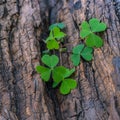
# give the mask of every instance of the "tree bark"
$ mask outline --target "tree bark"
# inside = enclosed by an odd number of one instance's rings
[[[120,0],[0,0],[0,120],[68,120],[120,120]],[[88,20],[93,17],[97,18],[106,23],[107,25],[107,29],[104,33],[100,34],[104,41],[104,46],[100,49],[95,49],[94,54],[94,60],[88,63],[83,61],[76,69],[75,78],[77,80],[78,84],[77,88],[71,92],[71,94],[64,96],[60,94],[58,89],[51,89],[51,83],[46,84],[41,80],[39,75],[35,72],[35,66],[41,64],[41,53],[45,48],[43,41],[48,35],[49,31],[48,30],[49,25],[58,22],[63,22],[67,25],[65,31],[67,34],[67,38],[64,45],[67,47],[67,53],[62,53],[61,63],[69,68],[73,67],[70,61],[70,55],[69,53],[76,44],[80,43],[79,33],[80,31],[79,26],[83,20]]]

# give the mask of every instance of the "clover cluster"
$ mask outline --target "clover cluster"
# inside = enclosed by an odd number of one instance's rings
[[[70,93],[71,90],[76,88],[77,86],[77,82],[71,77],[72,75],[75,71],[75,67],[73,69],[69,69],[65,67],[60,65],[59,67],[58,63],[59,65],[59,57],[56,55],[55,54],[54,50],[56,50],[61,51],[59,50],[64,49],[66,48],[61,48],[62,44],[62,41],[63,43],[65,38],[67,35],[61,30],[65,28],[65,24],[63,23],[55,23],[49,27],[50,32],[49,35],[44,42],[46,43],[46,46],[47,50],[42,52],[44,53],[41,59],[43,66],[41,65],[36,66],[36,70],[40,75],[43,81],[47,82],[51,80],[51,78],[53,83],[52,86],[53,88],[58,87],[59,87],[60,91],[61,94],[65,95],[69,93]],[[72,62],[74,66],[77,66],[80,64],[81,60],[81,58],[85,60],[86,61],[91,61],[93,58],[93,54],[94,48],[99,48],[103,46],[103,40],[95,33],[105,31],[106,27],[106,24],[102,22],[100,22],[100,20],[96,18],[93,18],[89,20],[89,22],[86,21],[82,22],[81,26],[80,27],[80,37],[83,42],[82,44],[79,44],[74,47],[73,48],[72,53],[70,57]]]

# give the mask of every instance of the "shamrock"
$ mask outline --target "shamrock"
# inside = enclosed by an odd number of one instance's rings
[[[53,81],[53,88],[57,87],[61,82],[60,91],[61,93],[65,95],[66,94],[67,94],[73,89],[77,86],[77,84],[75,80],[70,78],[69,78],[73,73],[76,70],[74,69],[68,70],[70,69],[68,69],[63,66],[55,66],[58,64],[59,60],[57,56],[55,55],[50,55],[52,56],[46,55],[44,55],[41,60],[42,60],[42,61],[46,66],[47,67],[42,66],[38,66],[37,65],[36,70],[41,76],[42,80],[46,81],[45,82],[49,81],[49,80],[52,75]],[[66,86],[66,89],[63,87]]]
[[[103,46],[103,40],[97,35],[94,34],[97,32],[101,32],[105,30],[106,28],[106,24],[102,22],[99,21],[101,20],[94,18],[93,18],[89,20],[89,23],[85,21],[81,24],[81,29],[82,29],[80,33],[80,36],[83,40],[85,37],[86,41],[86,45],[89,47],[99,47]]]

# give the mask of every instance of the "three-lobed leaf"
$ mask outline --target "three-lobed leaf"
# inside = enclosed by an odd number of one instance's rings
[[[61,31],[59,27],[56,26],[58,25],[54,25],[54,27],[52,27],[49,35],[45,42],[46,42],[48,50],[59,49],[59,42],[56,40],[61,40],[61,42],[66,35],[65,33]]]
[[[86,40],[86,45],[89,47],[98,47],[96,48],[101,47],[103,46],[103,41],[99,36],[94,34],[96,32],[101,32],[105,30],[107,26],[106,25],[105,23],[101,22],[100,21],[100,20],[96,18],[93,18],[89,20],[89,23],[85,21],[81,24],[81,29],[82,29],[80,33],[80,37],[83,39],[84,37]]]
[[[73,84],[73,82],[71,78],[67,78],[69,77],[74,73],[75,69],[71,69],[71,70],[68,69],[63,66],[60,66],[56,67],[57,63],[58,65],[59,60],[57,56],[55,55],[50,55],[52,56],[48,55],[44,55],[42,58],[42,62],[47,66],[49,67],[49,68],[42,66],[38,66],[36,67],[36,71],[40,74],[42,79],[46,82],[49,81],[51,74],[52,71],[53,84],[52,87],[54,88],[56,87],[61,83],[62,88],[61,86],[60,89],[62,92],[60,93],[67,94],[71,91],[70,90],[74,88],[76,86],[71,85]],[[66,91],[68,92],[63,92],[65,91],[61,89],[65,89],[63,87],[66,83],[67,85],[66,87],[70,89],[68,90]],[[72,82],[72,84],[70,84],[70,79]]]

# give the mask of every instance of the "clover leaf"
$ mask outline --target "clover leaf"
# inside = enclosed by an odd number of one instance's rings
[[[55,37],[58,41],[59,40],[65,37],[66,35],[64,32],[60,31],[61,30],[57,27],[54,27],[53,29],[53,33],[54,39]]]
[[[85,47],[84,44],[80,44],[80,45],[75,46],[72,51],[73,54],[71,55],[71,59],[73,63],[74,66],[78,66],[80,62],[80,56],[87,61],[88,61],[92,60],[93,54],[92,56],[93,49],[89,47]]]
[[[77,82],[73,79],[64,79],[62,83],[61,84],[60,89],[60,93],[62,93],[64,95],[68,94],[71,90],[77,87]]]
[[[80,54],[72,54],[71,57],[71,61],[72,61],[74,66],[78,66],[80,62]]]
[[[59,82],[63,80],[64,79],[64,75],[66,72],[66,68],[63,66],[59,66],[55,68],[52,73],[53,79],[54,81],[58,83]],[[59,76],[59,77],[58,78],[58,76]]]
[[[86,45],[89,47],[97,47],[98,48],[103,46],[103,40],[98,36],[93,33],[89,35],[88,36],[86,39]]]
[[[87,61],[88,61],[92,60],[93,56],[92,54],[93,50],[91,47],[85,47],[81,53],[82,58]]]
[[[55,27],[59,27],[61,29],[65,28],[65,24],[63,23],[57,23],[50,25],[49,30],[51,30]]]
[[[89,20],[89,24],[91,28],[91,31],[94,32],[100,32],[105,31],[106,27],[106,24],[102,22],[99,21],[101,20],[94,18],[93,18]]]
[[[53,68],[58,64],[59,60],[59,58],[55,55],[48,56],[50,55],[44,55],[41,60],[42,60],[43,63],[48,66],[48,67]]]
[[[45,81],[47,82],[50,78],[51,70],[51,69],[41,66],[37,66],[36,69],[36,70],[40,75],[41,73],[41,78]]]
[[[81,28],[82,29],[80,33],[80,36],[83,40],[85,37],[86,41],[87,42],[85,42],[88,47],[98,47],[96,48],[104,46],[103,45],[103,41],[99,36],[94,34],[94,33],[99,32],[105,31],[106,27],[106,24],[102,22],[100,22],[100,20],[96,18],[93,18],[89,20],[89,23],[85,21],[83,23],[82,21]]]
[[[57,56],[55,55],[50,56],[48,55],[44,55],[41,60],[42,60],[43,63],[47,66],[49,67],[40,66],[36,66],[36,71],[40,74],[42,79],[47,82],[48,81],[49,81],[51,74],[52,71],[57,64],[58,64],[59,60]]]
[[[55,49],[59,49],[59,43],[54,39],[52,39],[48,41],[47,41],[46,45],[47,43],[47,48],[50,50]]]
[[[59,43],[61,43],[56,40],[61,40],[61,42],[66,35],[64,32],[60,31],[60,28],[56,26],[54,26],[51,30],[49,35],[45,42],[46,42],[48,50],[59,49]]]
[[[89,35],[91,33],[90,24],[89,26],[88,22],[84,21],[83,23],[82,21],[81,27],[82,31],[81,29],[80,36],[82,39]]]
[[[80,44],[80,45],[75,46],[72,51],[73,54],[71,55],[71,59],[74,65],[75,66],[79,65],[80,61],[80,54],[84,47],[84,44]]]

